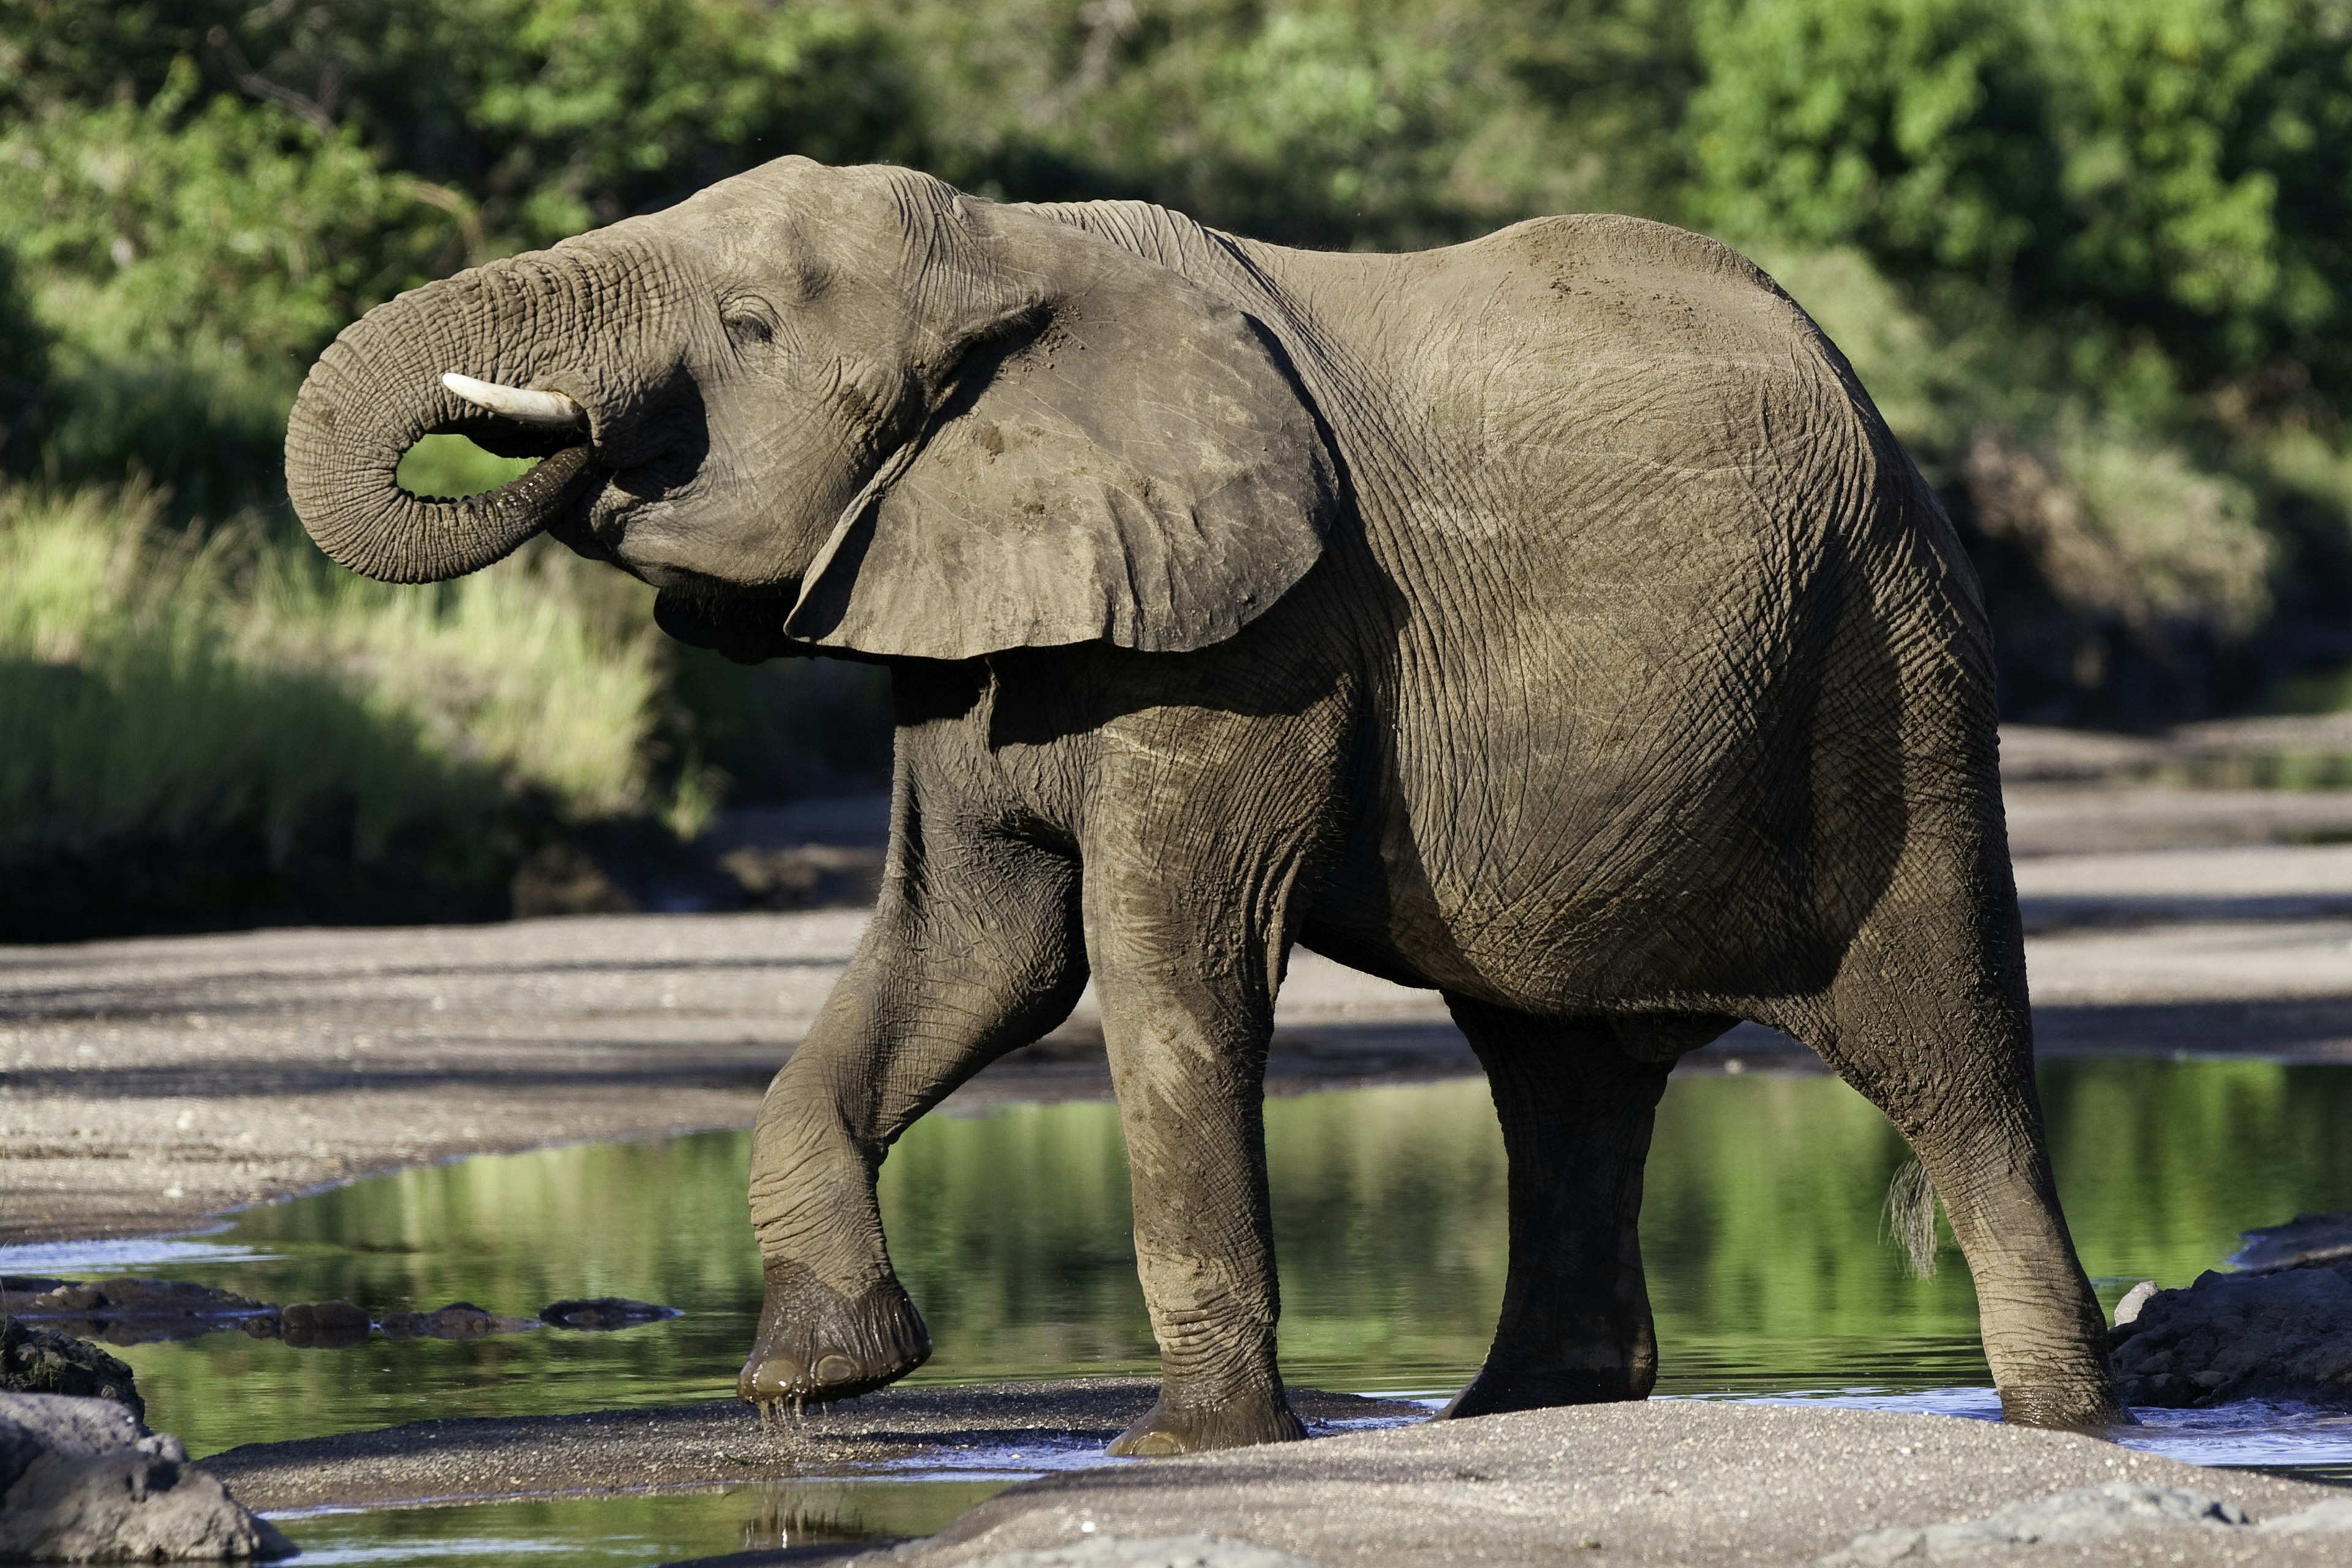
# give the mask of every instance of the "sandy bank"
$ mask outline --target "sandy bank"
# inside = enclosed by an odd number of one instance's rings
[[[1690,1568],[1813,1563],[1868,1531],[1969,1520],[2053,1493],[2122,1481],[2220,1496],[2259,1522],[2344,1497],[2337,1489],[2188,1466],[2084,1437],[1936,1416],[1712,1403],[1654,1402],[1538,1412],[1416,1426],[1046,1478],[982,1504],[927,1544],[885,1559],[896,1568],[950,1568],[1019,1549],[1072,1545],[1091,1534],[1135,1538],[1203,1532],[1277,1548],[1328,1568],[1354,1564],[1639,1563]],[[2212,1526],[2179,1526],[2059,1545],[1997,1549],[1964,1559],[1977,1564],[2340,1564],[2352,1534],[2294,1536]]]
[[[746,1407],[725,1404],[527,1419],[426,1422],[336,1437],[238,1448],[203,1462],[250,1505],[272,1510],[725,1486],[776,1477],[1057,1471],[977,1507],[942,1535],[882,1560],[908,1568],[949,1568],[1013,1550],[1074,1544],[1093,1534],[1139,1538],[1205,1532],[1279,1548],[1318,1563],[1811,1563],[1869,1531],[1972,1519],[2056,1492],[2120,1481],[2216,1495],[2261,1522],[2347,1495],[2338,1489],[2180,1464],[2092,1438],[1935,1416],[1707,1402],[1658,1401],[1443,1423],[1388,1424],[1420,1415],[1417,1408],[1302,1392],[1294,1398],[1318,1435],[1311,1442],[1167,1460],[1093,1464],[1101,1445],[1152,1397],[1150,1382],[1105,1378],[966,1388],[892,1388],[802,1424],[766,1429]],[[2183,1528],[1969,1560],[2042,1563],[2337,1563],[2351,1535],[2294,1537],[2210,1527]]]

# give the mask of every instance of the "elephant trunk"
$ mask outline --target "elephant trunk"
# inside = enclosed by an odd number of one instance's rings
[[[311,537],[332,560],[362,575],[395,583],[431,583],[475,572],[503,558],[576,506],[602,471],[593,461],[590,414],[546,383],[562,339],[554,318],[574,293],[566,266],[542,255],[500,261],[426,286],[380,306],[341,333],[308,375],[289,421],[285,462],[289,500]],[[499,489],[457,500],[424,499],[401,489],[394,475],[403,457],[424,435],[465,433],[504,453],[545,457],[537,467]],[[578,413],[572,424],[530,415],[563,403]],[[483,384],[493,393],[531,389],[486,405]]]

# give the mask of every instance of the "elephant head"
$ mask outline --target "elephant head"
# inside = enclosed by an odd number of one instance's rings
[[[1181,651],[1222,640],[1271,605],[1315,563],[1338,491],[1331,458],[1279,352],[1247,316],[1165,268],[1044,216],[970,197],[922,174],[889,167],[833,169],[792,157],[713,186],[678,205],[425,286],[381,306],[341,333],[310,374],[289,425],[289,494],[313,539],[344,566],[391,582],[435,581],[485,567],[543,530],[656,585],[671,628],[748,658],[803,644],[883,656],[960,658],[1014,647],[1104,640],[1144,651]],[[433,432],[462,432],[494,451],[546,459],[504,489],[454,501],[411,496],[394,479],[405,449]]]

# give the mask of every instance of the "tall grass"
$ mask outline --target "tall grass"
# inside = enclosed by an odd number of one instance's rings
[[[658,808],[646,747],[659,688],[658,657],[645,614],[605,614],[572,580],[568,561],[534,551],[472,577],[429,590],[387,588],[333,571],[306,544],[282,541],[250,521],[194,535],[159,528],[160,494],[132,486],[73,490],[0,487],[0,862],[59,852],[89,857],[127,841],[182,843],[257,832],[274,860],[328,833],[328,857],[378,860],[414,828],[456,843],[482,843],[514,800],[531,795],[572,819]]]

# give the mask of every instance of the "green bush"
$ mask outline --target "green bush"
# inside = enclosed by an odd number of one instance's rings
[[[2032,260],[2057,216],[2057,173],[2043,96],[2012,6],[1997,0],[1795,0],[1768,5],[1717,0],[1696,31],[1706,83],[1692,102],[1699,215],[1729,234],[1822,247],[1857,246],[1877,261],[1915,272],[1930,267],[1991,282]]]
[[[1273,240],[1327,247],[1414,247],[1462,240],[1533,213],[1597,207],[1655,207],[1681,169],[1673,127],[1688,71],[1684,5],[1677,0],[1504,0],[1474,7],[1410,0],[1303,0],[1274,6],[1240,0],[999,0],[986,5],[913,0],[893,9],[886,36],[904,70],[919,65],[918,100],[927,106],[917,160],[970,188],[1022,200],[1135,195],[1173,205],[1209,223]]]

